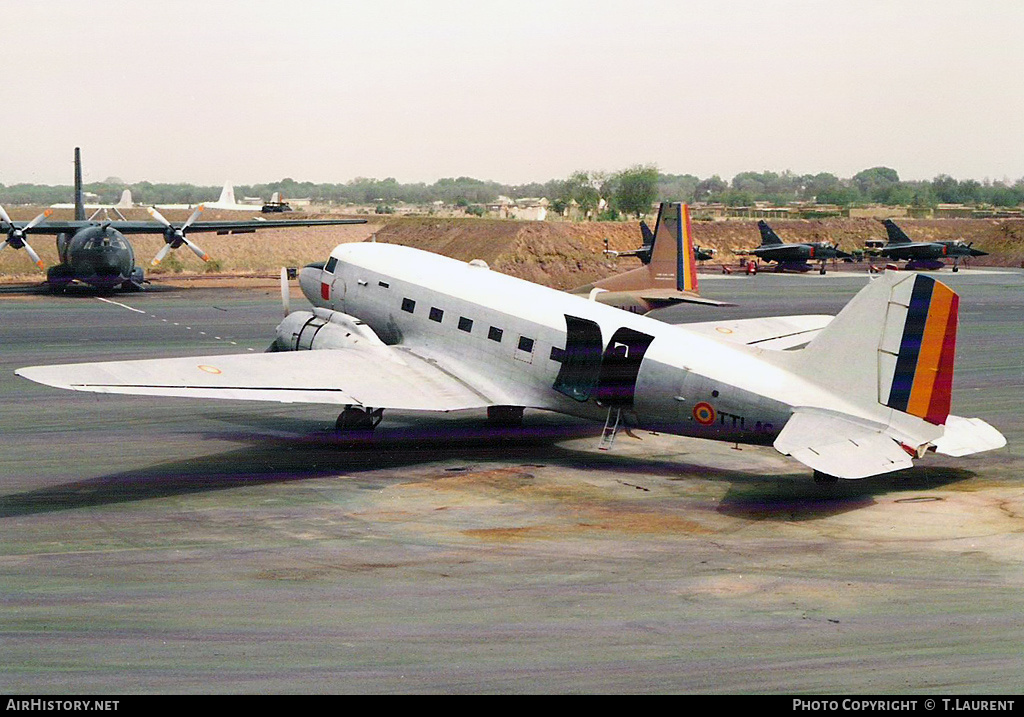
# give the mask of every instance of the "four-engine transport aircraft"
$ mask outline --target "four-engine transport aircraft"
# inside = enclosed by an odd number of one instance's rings
[[[639,314],[681,303],[694,303],[712,305],[728,305],[722,302],[699,296],[694,247],[688,206],[680,203],[661,203],[653,234],[642,222],[643,246],[634,250],[615,252],[606,249],[606,253],[618,256],[638,256],[643,266],[574,289],[569,293],[590,297],[598,302]]]
[[[878,251],[879,255],[895,260],[907,260],[906,269],[940,269],[945,265],[943,259],[949,257],[953,262],[952,271],[957,273],[961,259],[987,255],[987,252],[972,248],[972,244],[959,240],[943,240],[919,242],[913,242],[900,227],[890,219],[882,220],[888,236],[888,243]]]
[[[738,253],[751,255],[768,262],[777,262],[776,271],[797,271],[804,272],[812,269],[807,261],[820,261],[819,274],[826,274],[826,260],[840,258],[849,258],[853,255],[838,249],[838,245],[828,242],[784,243],[764,220],[759,220],[757,225],[761,236],[761,245],[756,248]]]
[[[908,468],[930,450],[956,457],[1005,446],[1003,435],[982,420],[950,414],[959,296],[927,275],[887,272],[867,285],[806,347],[796,350],[772,350],[763,339],[775,330],[775,319],[736,321],[727,333],[712,324],[673,325],[491,271],[483,261],[463,262],[407,247],[377,243],[349,243],[336,246],[327,262],[302,268],[299,283],[314,309],[289,313],[278,327],[273,352],[29,367],[16,370],[19,376],[57,388],[103,393],[329,404],[345,408],[337,420],[339,429],[374,427],[385,409],[443,412],[487,408],[489,416],[520,419],[524,408],[548,410],[605,422],[602,448],[609,448],[621,425],[689,436],[772,446],[815,470],[815,480],[855,479]]]
[[[144,278],[143,269],[135,264],[134,250],[125,235],[144,233],[164,235],[165,244],[151,263],[155,266],[172,250],[185,245],[201,259],[208,262],[209,256],[185,235],[192,232],[247,233],[260,229],[366,223],[361,219],[325,220],[288,220],[196,221],[204,209],[201,204],[185,222],[169,222],[154,207],[148,210],[157,222],[94,220],[86,219],[82,196],[80,151],[75,148],[75,219],[71,221],[45,221],[53,212],[49,209],[28,222],[12,221],[0,206],[0,230],[7,233],[7,240],[0,247],[24,248],[41,270],[46,267],[26,240],[29,233],[55,234],[60,263],[47,269],[47,282],[53,291],[63,291],[73,282],[80,282],[102,290],[141,288]]]

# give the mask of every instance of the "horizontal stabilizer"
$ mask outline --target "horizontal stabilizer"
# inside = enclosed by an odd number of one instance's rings
[[[777,350],[791,349],[807,344],[826,326],[830,323],[833,317],[828,315],[795,315],[724,321],[717,321],[680,324],[680,328],[703,334],[719,340]]]
[[[1006,443],[1006,439],[998,430],[979,418],[966,418],[949,414],[945,423],[945,430],[942,436],[933,442],[936,451],[941,454],[956,457],[1004,447]]]
[[[887,427],[820,409],[798,408],[772,444],[781,454],[788,455],[815,470],[837,478],[857,479],[913,467],[911,456],[895,441],[883,432]]]
[[[649,289],[636,292],[642,299],[654,305],[659,307],[674,305],[680,303],[690,303],[719,306],[736,306],[734,304],[704,297],[695,292],[689,291],[677,291],[669,289]]]

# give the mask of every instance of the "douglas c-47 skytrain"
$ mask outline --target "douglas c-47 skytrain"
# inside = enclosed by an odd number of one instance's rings
[[[1006,445],[1003,436],[983,420],[950,414],[959,296],[927,275],[888,272],[871,282],[835,317],[779,317],[728,322],[728,333],[721,332],[722,322],[674,325],[494,272],[481,261],[463,262],[406,247],[376,243],[352,243],[336,246],[327,262],[302,268],[299,283],[314,310],[290,313],[279,326],[271,353],[29,367],[16,374],[58,388],[105,393],[331,404],[342,408],[338,428],[373,428],[387,409],[442,412],[486,408],[490,416],[516,419],[527,408],[553,411],[605,422],[602,447],[609,447],[621,425],[710,439],[769,445],[813,469],[817,480],[854,479],[908,468],[930,450],[957,457]],[[684,205],[674,215],[688,225],[689,213]]]

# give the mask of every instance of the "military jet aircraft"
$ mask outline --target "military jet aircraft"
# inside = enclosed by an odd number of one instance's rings
[[[641,230],[642,246],[632,250],[610,250],[608,238],[605,239],[605,254],[613,257],[626,256],[636,256],[645,265],[650,264],[654,242],[654,234],[645,221],[640,221],[639,225]],[[704,248],[694,244],[693,248],[694,258],[699,262],[711,260],[717,251],[713,248]]]
[[[615,256],[636,256],[642,261],[641,267],[573,289],[570,293],[592,298],[596,301],[635,313],[642,313],[680,303],[695,303],[711,305],[728,305],[699,295],[693,239],[688,206],[680,203],[661,203],[654,233],[642,222],[643,246],[637,249],[615,252],[606,248],[606,253]]]
[[[888,236],[888,243],[878,251],[879,255],[895,260],[907,260],[906,269],[939,269],[945,266],[943,259],[949,257],[953,262],[952,271],[957,273],[961,259],[972,257],[984,256],[989,253],[973,248],[972,244],[959,240],[941,240],[926,242],[913,242],[900,227],[891,220],[887,219],[882,221]]]
[[[983,420],[950,414],[959,297],[927,275],[887,272],[870,283],[802,349],[786,351],[789,317],[735,321],[724,331],[714,323],[673,325],[491,271],[483,261],[463,262],[403,246],[366,242],[337,245],[327,261],[302,268],[298,281],[313,310],[290,312],[278,327],[273,352],[27,367],[16,374],[52,387],[97,393],[323,404],[344,407],[336,423],[341,430],[374,428],[387,410],[444,412],[484,408],[492,418],[520,420],[524,408],[548,410],[605,422],[600,448],[611,448],[617,431],[624,426],[725,441],[769,445],[813,469],[818,482],[867,477],[910,467],[931,450],[957,457],[1006,445],[1002,435]]]
[[[0,231],[7,232],[7,239],[0,247],[24,248],[41,270],[46,267],[28,242],[27,235],[31,233],[55,234],[60,263],[47,269],[47,283],[53,292],[63,291],[73,282],[79,282],[103,290],[141,288],[144,280],[143,269],[135,264],[135,253],[126,235],[144,233],[164,235],[165,244],[150,264],[155,266],[173,250],[185,245],[205,262],[210,257],[185,235],[192,232],[247,233],[260,229],[366,223],[360,219],[328,220],[297,220],[269,221],[261,220],[225,221],[197,221],[204,208],[201,204],[184,223],[170,222],[153,207],[148,210],[157,222],[94,220],[86,219],[82,196],[80,151],[75,148],[75,221],[46,221],[53,212],[49,209],[28,222],[12,221],[5,210],[0,206]]]
[[[765,261],[777,263],[776,271],[808,271],[812,268],[807,262],[811,260],[820,262],[819,274],[826,274],[826,260],[840,258],[852,258],[851,254],[838,249],[838,245],[828,242],[784,243],[764,220],[759,220],[757,225],[761,236],[761,245],[754,249],[737,252],[741,254],[752,255]]]

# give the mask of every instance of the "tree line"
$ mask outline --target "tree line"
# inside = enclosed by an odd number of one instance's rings
[[[741,172],[727,182],[718,175],[703,179],[691,174],[665,174],[652,165],[637,165],[615,173],[579,170],[566,178],[519,185],[511,185],[465,177],[439,179],[433,183],[402,183],[393,178],[356,178],[344,183],[312,183],[286,178],[276,182],[235,186],[236,197],[250,196],[268,199],[275,191],[287,198],[308,197],[322,203],[378,205],[442,203],[470,207],[495,202],[501,194],[511,198],[546,197],[557,211],[573,205],[585,216],[607,218],[644,213],[656,201],[718,202],[733,206],[744,206],[763,201],[781,205],[796,201],[845,206],[864,204],[931,206],[941,203],[985,204],[1003,208],[1024,205],[1024,178],[1015,182],[959,180],[943,173],[931,180],[902,181],[894,168],[872,167],[845,179],[830,173],[799,174],[788,171]],[[113,177],[84,185],[84,191],[97,195],[101,203],[115,204],[124,189],[129,189],[136,204],[197,203],[218,198],[221,187],[177,183],[123,182]],[[45,205],[73,201],[71,185],[0,184],[0,203]]]

